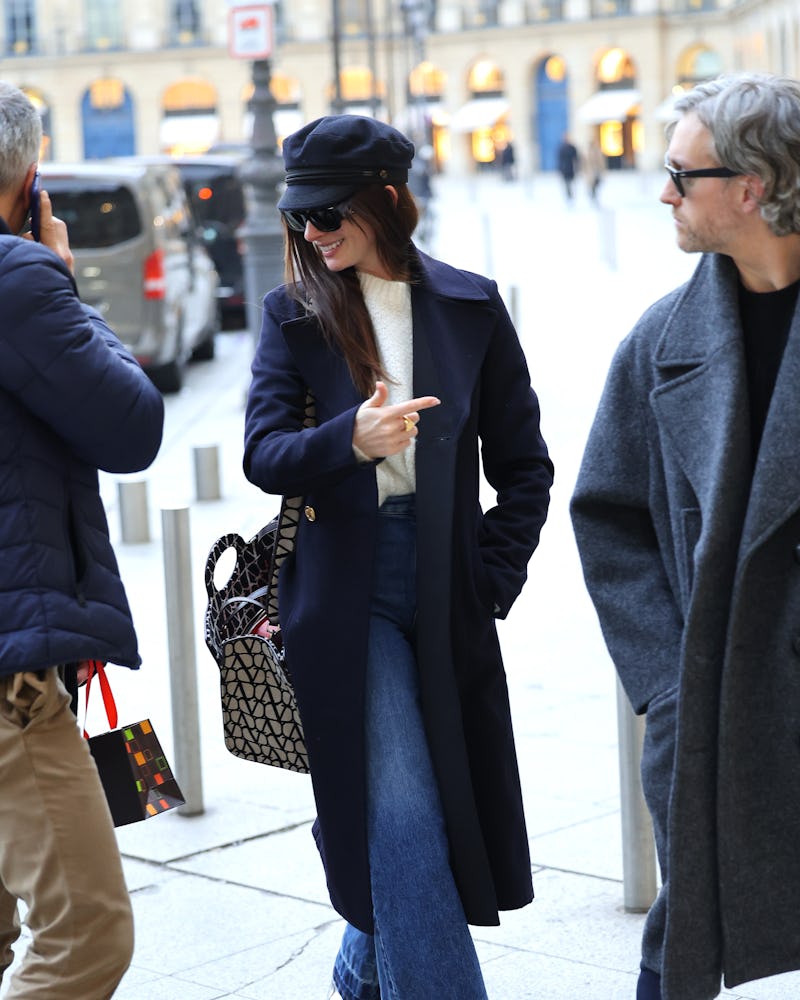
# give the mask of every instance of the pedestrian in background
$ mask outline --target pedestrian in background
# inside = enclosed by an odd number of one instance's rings
[[[512,140],[508,139],[503,148],[501,154],[501,161],[502,173],[504,180],[509,182],[516,179],[516,162],[514,146]]]
[[[136,668],[140,662],[129,608],[108,535],[96,470],[126,473],[142,470],[154,459],[161,440],[163,405],[160,395],[97,312],[80,304],[71,271],[72,260],[65,223],[53,217],[46,191],[37,197],[34,186],[42,132],[39,114],[23,92],[0,81],[0,285],[4,312],[0,336],[0,549],[0,606],[0,982],[13,959],[12,948],[20,933],[17,900],[24,901],[32,940],[5,996],[9,1000],[102,1000],[111,996],[129,964],[133,947],[132,913],[111,818],[94,761],[78,727],[65,681],[76,682],[82,661],[101,660]],[[39,242],[17,236],[38,204]]]
[[[602,182],[605,169],[605,158],[598,142],[596,138],[592,138],[588,145],[586,153],[586,182],[588,186],[591,200],[595,203],[598,201],[598,194],[600,186]]]
[[[283,142],[287,186],[279,204],[286,226],[287,285],[267,294],[247,407],[244,464],[247,478],[267,492],[305,496],[294,554],[281,567],[280,600],[283,638],[305,732],[318,817],[314,829],[333,905],[348,921],[334,969],[335,995],[348,1000],[486,1000],[486,990],[467,923],[497,924],[498,910],[521,907],[532,899],[530,863],[506,685],[494,619],[506,617],[526,578],[527,565],[546,517],[553,470],[539,428],[539,409],[521,347],[494,281],[450,267],[419,252],[411,241],[418,214],[406,182],[415,148],[401,133],[375,119],[346,115],[315,120]],[[478,503],[479,444],[486,478],[497,494],[497,503],[484,513]],[[317,427],[303,429],[307,388],[316,400]]]
[[[566,132],[557,151],[558,169],[563,181],[566,198],[570,204],[574,198],[574,180],[580,168],[580,157],[577,149]]]
[[[663,885],[645,921],[638,1000],[706,1000],[744,982],[800,968],[797,902],[800,897],[800,463],[800,307],[800,82],[767,75],[743,75],[700,84],[675,102],[678,121],[669,125],[663,202],[672,209],[680,249],[703,254],[691,280],[649,309],[616,353],[590,436],[572,502],[572,515],[586,579],[612,658],[635,711],[647,715],[641,778],[654,825]]]

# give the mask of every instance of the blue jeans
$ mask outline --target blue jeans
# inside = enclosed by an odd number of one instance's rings
[[[462,1000],[488,1000],[479,964],[449,862],[449,850],[439,796],[423,725],[413,641],[416,603],[415,572],[416,568],[414,496],[388,498],[380,509],[371,609],[366,685],[367,822],[375,931],[371,936],[347,925],[334,968],[334,982],[344,1000],[431,1000],[452,997]]]

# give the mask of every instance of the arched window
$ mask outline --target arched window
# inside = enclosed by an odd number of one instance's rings
[[[453,116],[450,123],[451,131],[470,134],[472,158],[478,165],[487,165],[495,162],[497,150],[507,144],[511,137],[509,121],[509,104],[504,94],[505,86],[504,74],[498,65],[491,60],[482,57],[473,64],[468,75],[467,82],[470,99]]]
[[[629,54],[623,48],[613,47],[601,53],[596,65],[597,92],[579,109],[578,118],[587,125],[596,127],[595,136],[610,168],[629,167],[635,166],[635,154],[642,148],[643,138],[641,119],[641,96],[636,86],[637,80],[636,68]]]
[[[373,115],[380,118],[386,112],[383,104],[385,96],[385,87],[382,81],[373,79],[373,74],[369,67],[356,65],[348,67],[342,70],[340,76],[340,86],[343,105],[342,110],[353,114]],[[328,97],[332,107],[335,97],[333,84],[328,89]]]
[[[558,150],[563,136],[568,130],[568,75],[565,60],[558,54],[549,54],[540,61],[536,71],[534,103],[536,110],[536,134],[539,150],[540,169],[545,170],[556,170],[558,165]]]
[[[215,88],[208,82],[199,78],[186,78],[168,87],[163,96],[163,115],[160,132],[161,151],[177,155],[206,152],[219,138],[219,120],[217,110],[217,96]]]
[[[719,75],[723,70],[722,58],[717,52],[706,45],[698,43],[687,48],[678,59],[677,72],[677,85],[684,89],[689,89],[699,82],[712,79]]]
[[[617,47],[606,50],[598,62],[597,71],[597,78],[602,88],[626,88],[634,85],[636,80],[636,71],[632,60],[626,51]]]
[[[84,94],[81,105],[83,125],[84,159],[95,159],[113,156],[126,156],[135,154],[135,135],[132,97],[121,80],[113,77],[104,77],[94,81]]]

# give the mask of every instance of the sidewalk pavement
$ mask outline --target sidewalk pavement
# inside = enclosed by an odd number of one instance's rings
[[[499,624],[508,675],[534,869],[535,903],[520,911],[504,914],[500,928],[473,928],[490,1000],[634,1000],[643,915],[624,913],[615,679],[582,579],[567,509],[583,447],[612,352],[644,307],[687,277],[696,262],[675,249],[669,210],[657,203],[661,177],[610,173],[595,208],[581,188],[572,207],[567,207],[557,176],[542,176],[506,184],[496,176],[437,181],[435,254],[454,264],[492,275],[512,308],[542,407],[542,427],[557,468],[550,517],[530,567],[529,582],[507,621]],[[116,481],[102,480],[110,523],[141,639],[144,667],[140,673],[111,672],[122,723],[149,716],[174,761],[160,510],[189,505],[204,812],[192,817],[174,812],[117,831],[135,911],[137,940],[133,963],[115,997],[121,1000],[323,1000],[344,923],[330,906],[310,830],[314,811],[309,778],[237,760],[224,750],[216,668],[202,641],[203,569],[209,547],[218,535],[235,529],[248,538],[277,510],[277,501],[247,485],[240,471],[243,405],[253,338],[245,332],[220,335],[216,362],[193,368],[185,390],[168,401],[167,436],[161,454],[148,474],[152,542],[121,545]],[[223,500],[194,502],[192,447],[219,444]],[[738,988],[722,995],[750,1000],[782,1000],[800,995],[800,974]]]

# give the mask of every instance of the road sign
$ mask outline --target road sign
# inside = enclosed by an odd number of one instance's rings
[[[248,6],[234,6],[229,9],[228,18],[229,54],[234,58],[252,60],[265,59],[271,56],[273,48],[273,7],[269,5],[252,5]]]

